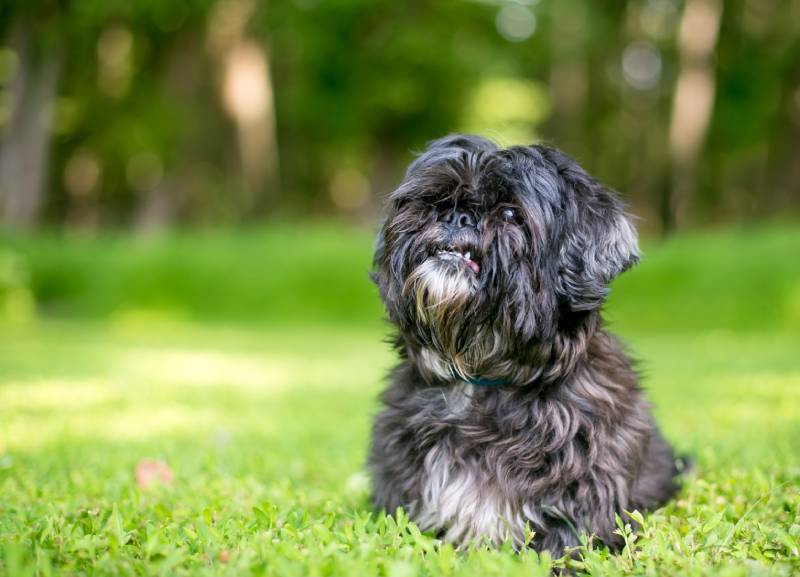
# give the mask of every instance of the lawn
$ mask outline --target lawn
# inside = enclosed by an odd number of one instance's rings
[[[172,235],[155,239],[28,237],[4,237],[0,254],[0,340],[0,575],[376,575],[395,577],[418,575],[542,576],[567,563],[534,553],[480,548],[458,551],[419,531],[402,516],[390,518],[370,510],[364,463],[370,424],[384,373],[393,363],[373,290],[367,281],[370,235],[333,226],[276,227],[265,231]],[[591,546],[571,566],[575,572],[596,575],[797,575],[800,565],[800,231],[784,224],[754,229],[697,234],[645,245],[647,259],[615,284],[608,312],[610,323],[636,353],[660,424],[673,443],[697,459],[678,500],[644,518],[643,527],[619,556]],[[148,462],[164,479],[146,482]]]

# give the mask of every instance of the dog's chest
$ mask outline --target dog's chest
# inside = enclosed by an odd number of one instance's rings
[[[487,539],[497,544],[509,538],[520,544],[525,538],[525,516],[519,504],[498,481],[486,454],[468,460],[460,456],[457,438],[457,427],[467,425],[471,402],[472,385],[464,385],[450,390],[443,398],[452,419],[452,430],[443,434],[439,441],[426,452],[419,499],[413,508],[413,519],[424,530],[442,531],[445,540],[452,542],[463,542]]]
[[[497,544],[511,537],[516,543],[524,540],[525,524],[516,504],[504,494],[496,482],[483,473],[479,468],[456,462],[443,447],[434,447],[427,455],[425,461],[425,476],[420,500],[414,510],[414,519],[423,530],[436,530],[442,532],[445,540],[451,542],[466,542],[487,539]]]

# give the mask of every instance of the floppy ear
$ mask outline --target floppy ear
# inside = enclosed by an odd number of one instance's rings
[[[636,230],[622,203],[614,192],[606,188],[589,175],[572,160],[560,153],[551,151],[551,159],[555,162],[560,181],[563,214],[559,248],[559,290],[573,311],[583,311],[596,309],[603,303],[609,292],[608,285],[612,279],[638,262],[639,250]]]

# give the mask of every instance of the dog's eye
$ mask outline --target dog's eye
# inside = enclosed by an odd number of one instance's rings
[[[501,217],[504,221],[509,222],[516,222],[518,215],[516,210],[512,208],[504,208],[501,212]]]

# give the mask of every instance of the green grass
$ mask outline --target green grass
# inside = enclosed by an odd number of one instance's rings
[[[134,240],[124,238],[60,241],[55,237],[9,238],[16,263],[5,294],[26,294],[43,315],[10,314],[0,331],[0,575],[374,575],[400,577],[415,575],[544,576],[567,562],[534,553],[482,548],[458,551],[419,531],[403,517],[394,519],[371,512],[363,463],[378,392],[394,357],[384,342],[379,307],[364,276],[369,258],[369,235],[333,229],[292,231],[284,227],[276,231]],[[592,575],[795,575],[800,573],[800,270],[800,233],[787,227],[680,237],[664,245],[648,244],[645,263],[616,283],[608,315],[639,358],[656,414],[667,436],[698,463],[675,502],[644,518],[644,526],[619,556],[591,547],[571,568]],[[143,458],[163,460],[175,474],[172,484],[138,487],[134,471]]]
[[[286,324],[298,322],[352,324],[376,323],[382,310],[367,276],[371,265],[372,231],[354,231],[330,224],[300,226],[276,223],[267,228],[228,232],[167,233],[163,235],[136,237],[107,233],[99,237],[65,237],[56,234],[0,238],[0,242],[14,258],[16,274],[6,273],[6,277],[22,277],[41,311],[62,317],[97,318],[144,313],[177,320],[197,320],[222,322]],[[0,302],[3,283],[3,251],[0,247]]]

